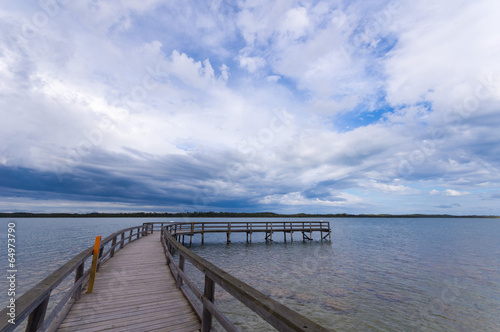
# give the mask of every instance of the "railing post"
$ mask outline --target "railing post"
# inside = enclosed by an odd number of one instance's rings
[[[206,275],[205,274],[204,296],[208,301],[213,302],[214,300],[215,284],[212,279],[211,279]],[[204,332],[208,332],[211,330],[212,324],[212,315],[211,313],[205,305],[203,305],[202,320],[202,327],[201,331]]]
[[[117,240],[117,237],[115,236],[112,241],[110,255],[110,257],[114,257],[115,252],[115,248]]]
[[[121,239],[120,248],[121,250],[124,246],[125,236],[124,237],[125,232],[122,232],[121,235]]]
[[[87,294],[91,293],[93,292],[93,288],[95,277],[95,275],[99,268],[98,261],[102,254],[102,247],[99,251],[101,236],[97,236],[95,242],[93,252],[93,257],[91,266],[91,270],[88,284],[87,289]]]
[[[273,229],[273,224],[271,221],[270,226],[270,240],[272,243],[273,239],[272,241]]]
[[[183,271],[184,271],[184,267],[185,259],[183,255],[179,254],[179,265],[178,265],[180,270]],[[179,273],[177,276],[176,284],[177,288],[180,288],[182,286],[183,282],[182,278]]]
[[[25,331],[28,332],[34,332],[41,328],[42,327],[45,316],[47,309],[48,304],[50,297],[50,292],[45,299],[41,302],[29,316]]]
[[[286,244],[286,226],[285,222],[283,222],[283,227],[284,237],[284,241]]]
[[[266,222],[266,228],[265,237],[266,243],[267,243],[269,235],[268,234],[268,222]]]
[[[137,230],[137,239],[141,238],[140,237],[140,227],[138,227]]]
[[[98,258],[98,262],[97,266],[96,271],[99,271],[101,263],[100,264],[99,259],[101,259],[103,255],[104,248],[104,244],[99,250]]]
[[[202,227],[201,238],[201,243],[203,246],[204,242],[204,232],[205,234],[204,229],[204,223],[202,223]]]
[[[75,272],[75,282],[76,284],[83,275],[84,271],[84,262],[82,262],[77,268]],[[80,299],[83,285],[82,283],[75,292],[73,296],[73,299],[78,300]]]

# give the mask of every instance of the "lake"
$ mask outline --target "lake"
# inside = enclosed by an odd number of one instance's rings
[[[424,331],[428,330],[439,331],[500,331],[500,219],[473,219],[336,218],[322,220],[331,222],[332,242],[318,240],[319,234],[313,242],[302,243],[297,235],[293,244],[283,242],[282,234],[276,234],[274,243],[266,244],[261,236],[254,234],[252,244],[245,243],[245,234],[233,234],[229,245],[225,243],[225,235],[208,234],[205,238],[205,245],[200,245],[199,237],[194,237],[193,251],[261,291],[324,326],[341,331]],[[18,295],[27,290],[73,256],[92,245],[96,235],[106,236],[120,229],[154,221],[192,221],[196,219],[168,218],[72,218],[50,219],[29,218],[25,219],[0,219],[2,232],[1,245],[5,251],[3,263],[5,274],[7,270],[7,223],[16,222],[17,280]],[[243,330],[265,330],[268,326],[218,288],[215,299],[226,313]],[[305,220],[288,218],[264,219],[245,219],[197,218],[196,221],[260,221]],[[2,279],[0,296],[2,303],[7,304],[7,279]],[[187,271],[195,269],[187,265]]]

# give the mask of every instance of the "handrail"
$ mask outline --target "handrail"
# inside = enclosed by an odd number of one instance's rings
[[[186,296],[200,318],[202,322],[202,332],[208,332],[212,327],[212,317],[216,318],[227,331],[239,331],[219,310],[214,303],[215,284],[217,284],[239,301],[280,331],[330,331],[269,297],[195,254],[175,240],[168,227],[164,226],[161,238],[168,264],[176,279],[176,284]],[[204,291],[199,290],[186,275],[184,269],[184,264],[186,260],[203,273],[205,277]],[[197,299],[201,301],[202,307],[188,296],[183,284],[187,285]],[[172,255],[175,249],[179,255],[179,262],[177,265]]]
[[[321,230],[325,231],[330,230],[330,222],[326,221],[280,221],[258,222],[216,222],[210,221],[208,222],[148,222],[143,224],[150,226],[152,230],[161,230],[164,226],[169,230],[172,235],[184,233],[192,234],[216,232],[252,232],[267,231],[280,232],[301,231],[305,230],[310,231],[316,231]]]
[[[172,221],[168,222],[145,222],[144,225],[152,225],[155,230],[159,230],[163,227],[174,228],[178,230],[191,230],[194,224],[194,230],[202,230],[203,224],[206,229],[219,229],[225,227],[226,229],[229,223],[231,226],[231,231],[238,230],[243,230],[247,229],[249,224],[253,225],[253,230],[264,230],[266,225],[274,224],[275,225],[282,224],[288,231],[292,226],[292,230],[304,228],[305,225],[315,228],[329,228],[329,221],[273,221],[243,222],[234,221],[228,222],[219,222],[215,221],[201,222],[175,222]]]
[[[214,221],[204,222],[177,222],[171,221],[169,222],[148,222],[143,224],[150,227],[151,231],[166,228],[178,241],[180,236],[184,245],[184,236],[190,236],[189,241],[191,245],[193,235],[197,234],[201,234],[201,243],[204,244],[204,235],[208,233],[226,233],[227,237],[227,242],[230,243],[231,233],[246,233],[246,242],[251,242],[252,234],[258,232],[265,233],[265,240],[273,242],[273,233],[283,232],[284,242],[286,242],[286,233],[290,233],[290,241],[293,242],[293,232],[301,232],[303,240],[313,241],[312,232],[320,232],[320,239],[324,240],[328,237],[331,242],[331,230],[329,221],[275,221],[241,222],[237,221],[223,222]]]
[[[74,302],[80,298],[81,291],[85,286],[90,270],[84,271],[85,261],[92,255],[93,245],[80,253],[63,265],[25,293],[15,301],[15,324],[10,323],[9,308],[3,309],[0,313],[0,332],[11,331],[18,327],[19,323],[23,322],[28,317],[28,321],[25,331],[29,332],[55,330],[65,317],[58,314],[65,311],[67,313]],[[152,227],[148,225],[141,225],[120,230],[112,234],[101,241],[98,265],[101,265],[113,256],[119,250],[125,246],[150,232]],[[46,313],[50,298],[51,292],[69,276],[75,270],[75,277],[74,284],[63,296],[52,310],[50,314],[46,317]],[[112,242],[111,246],[105,253],[104,250],[108,242]],[[130,232],[128,236],[124,236],[126,232]],[[117,240],[120,235],[120,241]]]

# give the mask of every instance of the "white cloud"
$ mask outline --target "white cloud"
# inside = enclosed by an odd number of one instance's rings
[[[374,180],[372,180],[368,182],[360,185],[370,188],[370,187],[381,191],[389,193],[402,194],[418,194],[422,191],[407,186],[395,184],[392,184],[380,183]]]
[[[280,26],[280,30],[282,35],[295,39],[299,38],[305,35],[310,24],[309,18],[307,13],[307,9],[303,7],[299,7],[297,8],[293,8],[287,11],[283,20]]]
[[[92,169],[118,158],[150,164],[117,166],[117,172],[131,177],[150,166],[149,174],[163,174],[147,182],[153,193],[166,193],[168,188],[222,188],[209,201],[228,200],[227,191],[242,201],[289,206],[352,207],[369,200],[387,204],[386,199],[410,194],[424,210],[430,191],[437,206],[450,206],[447,196],[467,196],[468,202],[460,201],[462,210],[485,208],[484,202],[472,199],[478,191],[496,189],[499,185],[500,141],[498,107],[500,96],[500,42],[497,4],[487,0],[464,2],[422,0],[402,3],[398,9],[389,1],[314,2],[240,2],[230,6],[218,0],[206,5],[188,1],[167,3],[157,1],[137,2],[124,0],[111,3],[68,2],[29,38],[23,35],[23,24],[43,9],[36,3],[11,3],[0,10],[0,163],[5,167],[24,167],[39,171],[51,171],[57,164],[76,171],[78,163]],[[170,157],[179,163],[184,176],[170,177],[161,172],[169,165],[151,166]],[[240,165],[231,173],[229,184],[216,177],[234,164]],[[276,110],[286,110],[290,121],[276,123]],[[399,169],[406,162],[407,173]],[[363,192],[363,199],[353,193]]]
[[[280,195],[272,195],[263,197],[258,203],[269,205],[274,205],[295,206],[299,205],[306,206],[329,206],[333,207],[346,206],[351,206],[362,202],[362,199],[359,197],[348,193],[342,192],[338,193],[336,197],[330,200],[326,199],[312,198],[307,198],[303,196],[300,192],[291,192],[291,193]]]
[[[471,194],[468,192],[464,191],[460,191],[449,189],[447,189],[443,191],[441,191],[433,189],[430,192],[431,195],[435,195],[454,196],[461,196]]]
[[[432,101],[436,107],[436,111],[442,112],[460,102],[468,95],[473,95],[480,76],[500,70],[499,54],[500,36],[490,32],[500,30],[500,23],[497,18],[500,11],[500,4],[490,1],[462,2],[458,4],[453,1],[434,2],[430,1],[406,2],[403,8],[395,18],[394,28],[398,29],[398,44],[389,54],[386,64],[386,69],[389,76],[387,82],[388,100],[394,104],[407,104],[427,100]]]
[[[265,66],[266,62],[263,58],[259,57],[247,57],[239,55],[238,59],[240,66],[240,67],[244,68],[250,72],[250,73],[254,73]]]

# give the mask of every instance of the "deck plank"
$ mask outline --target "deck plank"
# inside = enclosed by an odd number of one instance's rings
[[[174,279],[166,264],[158,233],[154,233],[132,243],[116,253],[114,257],[101,266],[96,276],[93,294],[82,294],[82,298],[74,304],[68,315],[59,328],[59,332],[100,331],[199,331],[200,321],[180,290],[176,288]]]

